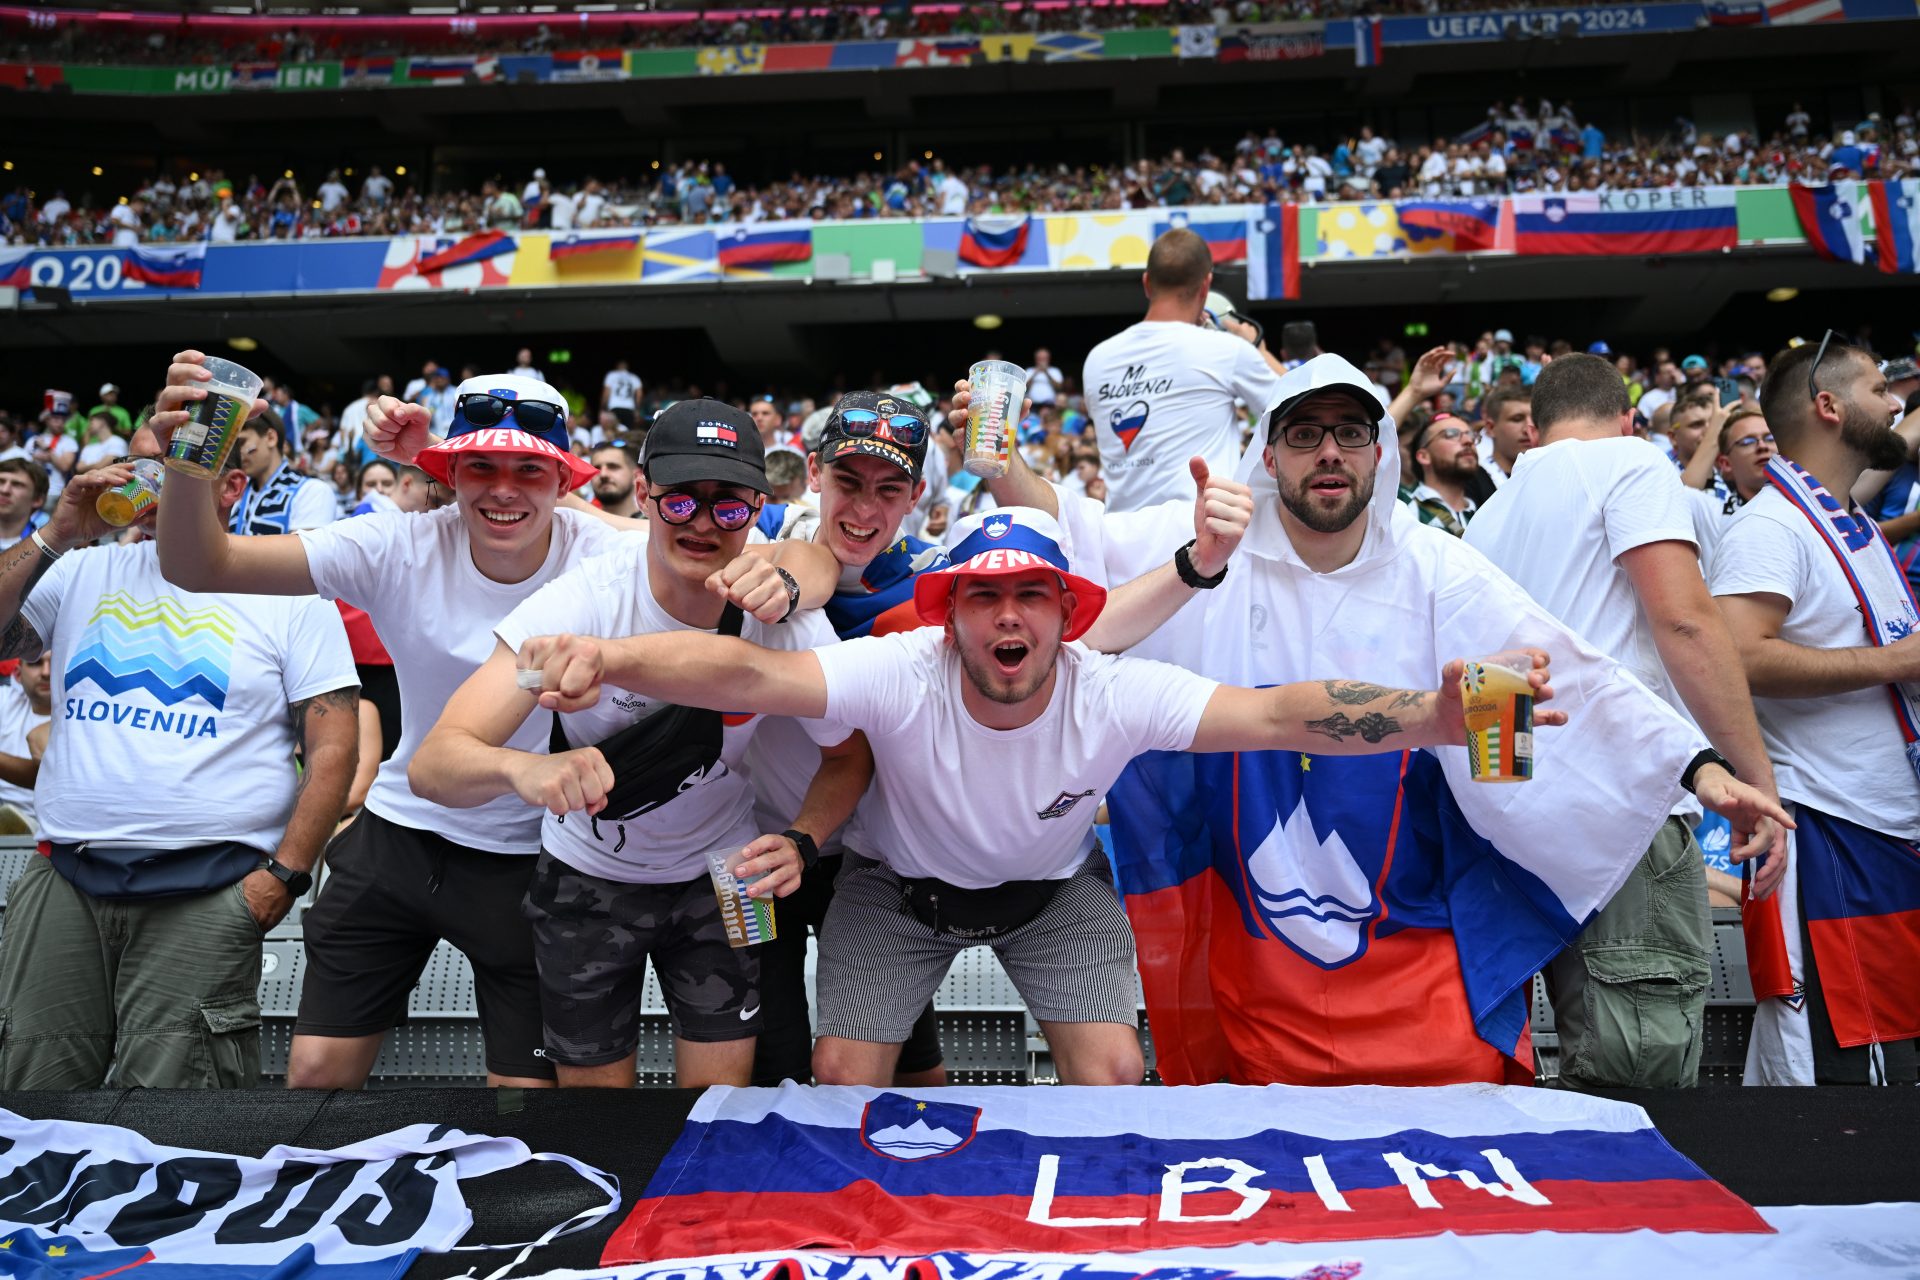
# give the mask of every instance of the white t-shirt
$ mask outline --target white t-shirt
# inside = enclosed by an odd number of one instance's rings
[[[623,821],[576,812],[559,817],[541,814],[541,841],[546,850],[567,865],[587,874],[626,883],[676,883],[705,875],[707,852],[741,847],[761,833],[753,819],[753,786],[740,764],[764,715],[744,713],[725,716],[720,760],[713,767],[684,781],[680,793],[665,805]],[[499,639],[517,652],[531,636],[565,633],[614,638],[695,629],[670,616],[651,593],[646,540],[636,539],[549,582],[506,617],[495,630]],[[646,717],[662,703],[624,689],[605,686],[595,707],[561,717],[566,739],[576,747],[596,744]],[[771,649],[796,650],[835,644],[836,638],[821,611],[808,610],[781,624],[764,624],[749,615],[743,621],[742,638]],[[847,739],[848,731],[824,721],[803,721],[808,737],[825,746]],[[545,738],[551,728],[551,715],[537,710],[529,719]]]
[[[1524,452],[1496,500],[1489,501],[1466,528],[1465,540],[1483,553],[1556,618],[1629,669],[1684,717],[1692,718],[1663,664],[1648,616],[1618,559],[1629,550],[1665,540],[1697,546],[1688,495],[1658,449],[1636,437],[1602,440],[1562,440]],[[1697,814],[1697,802],[1683,796],[1680,807]]]
[[[109,210],[109,221],[114,225],[113,244],[120,247],[134,246],[140,242],[141,220],[138,214],[125,204],[117,204]]]
[[[377,203],[386,201],[394,188],[391,179],[382,174],[376,174],[368,177],[363,184],[362,192],[363,198]]]
[[[494,627],[538,588],[586,558],[612,548],[625,536],[596,517],[564,508],[555,511],[550,551],[540,569],[524,582],[503,585],[483,576],[475,566],[460,508],[455,504],[427,514],[379,513],[341,521],[301,533],[315,590],[327,600],[344,599],[368,613],[393,660],[402,706],[402,738],[392,756],[382,764],[365,803],[383,818],[484,852],[537,854],[540,812],[510,794],[472,808],[448,809],[415,796],[406,777],[409,761],[457,688],[495,652]],[[547,748],[547,726],[532,716],[505,745],[539,753]]]
[[[323,212],[331,213],[349,198],[349,192],[344,185],[336,181],[329,181],[321,184],[317,190],[317,194],[321,202]]]
[[[80,449],[78,460],[78,466],[89,466],[125,456],[128,452],[127,441],[117,436],[111,436],[105,441],[90,442]]]
[[[944,216],[960,216],[966,213],[970,196],[967,184],[953,174],[947,174],[937,185],[936,191],[940,201],[940,213]]]
[[[575,199],[575,224],[581,227],[591,227],[597,225],[607,201],[603,194],[596,192],[581,192]]]
[[[975,721],[962,703],[963,666],[941,628],[928,628],[848,641],[817,652],[827,680],[829,719],[866,732],[875,755],[878,804],[860,813],[876,854],[904,877],[935,877],[966,888],[985,888],[1015,880],[1063,879],[1073,874],[1093,847],[1093,811],[1131,758],[1147,750],[1189,750],[1216,682],[1171,665],[1095,653],[1077,642],[1061,646],[1054,689],[1046,710],[1034,722],[1015,730],[991,730]]]
[[[27,737],[33,729],[49,721],[50,716],[35,714],[25,693],[16,681],[8,681],[0,690],[0,751],[24,760],[33,757]],[[0,780],[0,805],[10,805],[31,823],[34,819],[35,790]]]
[[[1027,370],[1027,396],[1035,407],[1054,403],[1064,382],[1063,374],[1054,366],[1042,368],[1037,366]]]
[[[608,372],[602,382],[607,397],[606,404],[609,409],[635,409],[638,397],[643,387],[642,379],[630,371],[617,369]]]
[[[21,611],[51,651],[54,723],[39,777],[37,812],[42,839],[180,848],[230,839],[267,851],[276,848],[294,806],[298,779],[293,759],[297,738],[288,705],[358,683],[339,611],[315,598],[189,593],[164,581],[154,541],[69,552],[49,569]]]
[[[1694,526],[1686,491],[1660,451],[1641,439],[1625,437],[1603,440],[1562,440],[1524,452],[1497,500],[1486,503],[1466,529],[1465,541],[1479,549],[1559,620],[1623,664],[1683,715],[1688,714],[1662,664],[1646,614],[1617,559],[1629,550],[1663,540],[1695,544]]]
[[[553,192],[549,198],[550,224],[553,231],[569,231],[573,228],[579,200],[577,195],[559,192]]]
[[[1235,335],[1176,321],[1143,321],[1098,344],[1087,357],[1082,378],[1087,410],[1096,430],[1111,511],[1131,511],[1178,497],[1193,499],[1195,491],[1188,464],[1193,455],[1203,456],[1215,473],[1231,473],[1243,450],[1235,399],[1261,415],[1277,398],[1279,378],[1256,347]]]
[[[1908,762],[1888,690],[1877,686],[1813,698],[1754,697],[1754,704],[1783,799],[1807,805],[1905,840],[1920,839],[1920,784]],[[1792,601],[1778,638],[1815,649],[1857,648],[1869,644],[1854,595],[1830,549],[1807,520],[1781,493],[1769,487],[1747,503],[1730,523],[1715,553],[1711,586],[1714,596],[1767,593]]]
[[[1655,387],[1644,390],[1637,403],[1637,408],[1650,422],[1660,407],[1674,402],[1676,398],[1675,391]]]
[[[1689,489],[1682,485],[1687,496],[1703,571],[1710,581],[1714,553],[1732,518],[1737,515],[1742,505],[1737,497],[1731,494],[1724,497],[1710,490]]]

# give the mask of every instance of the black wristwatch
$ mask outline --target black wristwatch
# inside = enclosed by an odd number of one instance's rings
[[[795,577],[784,568],[776,565],[773,570],[783,580],[788,596],[788,604],[785,612],[778,621],[783,623],[789,619],[798,608],[801,595],[801,589]]]
[[[309,872],[294,870],[281,864],[271,857],[266,857],[256,870],[265,870],[281,881],[293,896],[297,898],[307,893],[312,887],[313,877]]]
[[[816,866],[820,856],[816,842],[811,835],[796,829],[788,829],[781,834],[796,845],[802,859],[803,869],[810,870]]]
[[[1198,543],[1196,538],[1177,549],[1174,555],[1174,564],[1181,581],[1190,588],[1201,590],[1210,590],[1220,585],[1227,574],[1227,566],[1223,566],[1217,574],[1211,577],[1202,577],[1192,563],[1191,550]]]
[[[1691,759],[1682,775],[1681,784],[1688,793],[1694,793],[1696,777],[1699,770],[1709,764],[1718,765],[1727,771],[1730,775],[1737,776],[1732,766],[1725,757],[1710,747],[1702,750]]]

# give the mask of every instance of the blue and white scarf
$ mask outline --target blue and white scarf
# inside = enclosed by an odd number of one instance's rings
[[[284,462],[264,486],[257,491],[251,482],[232,512],[229,527],[232,533],[244,535],[262,535],[290,533],[291,508],[294,497],[305,478],[288,463]]]
[[[1767,464],[1767,481],[1805,516],[1832,553],[1855,596],[1869,641],[1875,647],[1884,647],[1912,635],[1920,626],[1920,606],[1878,525],[1863,513],[1854,514],[1807,470],[1785,457],[1777,456]],[[1909,763],[1920,776],[1920,688],[1905,684],[1888,686]]]

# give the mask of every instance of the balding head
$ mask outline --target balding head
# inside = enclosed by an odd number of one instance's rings
[[[1194,298],[1197,302],[1207,290],[1212,274],[1212,257],[1207,241],[1187,228],[1173,228],[1158,237],[1150,250],[1146,272],[1146,289],[1151,299]]]

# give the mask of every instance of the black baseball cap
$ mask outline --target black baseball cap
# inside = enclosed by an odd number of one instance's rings
[[[890,392],[859,390],[846,393],[838,400],[822,430],[817,451],[818,463],[824,467],[844,456],[859,455],[879,458],[899,466],[914,482],[920,479],[930,437],[925,413],[911,402]],[[877,414],[882,424],[894,416],[910,415],[922,424],[921,439],[913,446],[902,444],[878,432],[868,435],[852,435],[847,431],[843,415],[854,410],[864,410]]]
[[[739,485],[767,495],[772,491],[766,477],[764,443],[751,417],[744,411],[711,399],[679,401],[655,415],[647,434],[641,465],[652,485],[671,486],[707,481]]]

